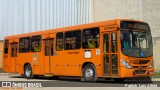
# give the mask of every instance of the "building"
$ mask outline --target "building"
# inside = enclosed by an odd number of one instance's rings
[[[83,24],[93,22],[92,12],[93,4],[92,5],[93,0],[0,0],[0,45],[0,51],[2,51],[3,45],[3,41],[4,37],[8,35],[12,35],[24,33],[37,31],[54,28],[58,28],[62,27],[71,26],[79,24]],[[2,52],[0,52],[0,69],[2,66]]]
[[[160,73],[160,69],[157,67],[160,67],[160,47],[159,49],[160,41],[160,9],[160,0],[0,0],[0,40],[3,40],[4,36],[30,32],[54,28],[58,28],[63,27],[87,23],[100,21],[113,19],[120,18],[130,18],[134,19],[141,20],[148,22],[151,28],[153,39],[154,48],[155,70]]]

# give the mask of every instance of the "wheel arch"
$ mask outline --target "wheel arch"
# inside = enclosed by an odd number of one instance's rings
[[[90,80],[93,81],[93,82],[97,81],[98,77],[97,76],[97,70],[95,64],[91,62],[85,62],[82,64],[81,73],[82,71],[81,77],[82,75],[81,81],[85,81],[90,82],[89,78],[87,81],[86,76],[83,75],[85,75],[84,72],[85,68],[86,70],[86,66],[90,65],[92,65],[90,66],[94,68],[93,72],[95,72],[93,76],[95,76]],[[94,80],[92,80],[92,79],[93,79]]]
[[[90,62],[85,62],[82,64],[81,71],[82,73],[84,68],[87,64],[92,64],[95,68],[96,70],[96,65],[95,67],[94,63]],[[97,70],[96,71],[97,73]],[[82,77],[82,74],[81,75]]]
[[[26,62],[24,65],[24,74],[27,79],[32,79],[34,77],[33,72],[33,71],[32,67],[30,63]],[[26,75],[26,68],[29,68],[25,66],[29,66],[29,67],[31,70],[30,74],[28,75],[30,76]]]
[[[24,71],[26,66],[28,65],[32,65],[28,62],[26,62],[23,67],[23,71]]]

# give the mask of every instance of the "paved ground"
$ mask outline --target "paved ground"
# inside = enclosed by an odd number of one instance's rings
[[[122,88],[122,90],[124,90],[128,89],[124,87],[133,87],[129,89],[134,90],[134,89],[138,90],[136,88],[144,90],[142,89],[144,88],[146,90],[151,89],[158,90],[157,86],[158,87],[160,87],[160,81],[152,81],[136,80],[127,80],[123,83],[117,83],[112,80],[108,80],[100,79],[95,83],[91,82],[92,83],[82,82],[81,82],[79,78],[62,77],[61,77],[58,79],[52,78],[48,78],[40,77],[32,79],[26,79],[18,75],[12,75],[4,74],[0,74],[0,81],[2,84],[2,80],[4,82],[8,82],[8,81],[12,83],[17,83],[13,85],[18,85],[18,83],[23,83],[24,87],[25,86],[26,82],[28,86],[28,83],[35,84],[35,87],[37,88],[18,88],[19,90],[26,89],[24,90],[33,89],[39,89],[44,90],[48,89],[57,90],[62,89],[69,90],[67,89],[86,90],[91,89],[95,90],[111,88],[114,89],[118,89]],[[8,90],[5,88],[0,88],[3,90]],[[36,86],[37,84],[38,88]],[[13,87],[12,89],[14,89]]]

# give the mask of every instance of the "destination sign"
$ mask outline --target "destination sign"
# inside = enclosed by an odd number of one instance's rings
[[[128,21],[121,21],[120,26],[121,29],[130,29],[143,30],[147,30],[148,32],[149,28],[149,25],[145,23],[140,22]]]

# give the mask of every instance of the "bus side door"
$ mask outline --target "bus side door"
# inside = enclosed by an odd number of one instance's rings
[[[18,42],[12,42],[14,43],[10,43],[10,47],[11,51],[10,49],[11,52],[9,58],[10,56],[10,73],[14,73],[18,70],[16,70],[17,64],[16,60],[18,53]]]
[[[118,48],[117,50],[118,46],[117,42],[118,38],[117,40],[117,34],[118,32],[116,31],[112,31],[114,32],[107,32],[103,33],[103,51],[104,55],[103,53],[104,66],[103,75],[108,76],[117,76],[118,74]]]
[[[53,74],[55,70],[53,66],[54,62],[54,57],[53,59],[54,55],[54,41],[53,34],[47,36],[49,37],[45,39],[43,39],[44,50],[43,48],[44,52],[44,73],[47,74]]]

